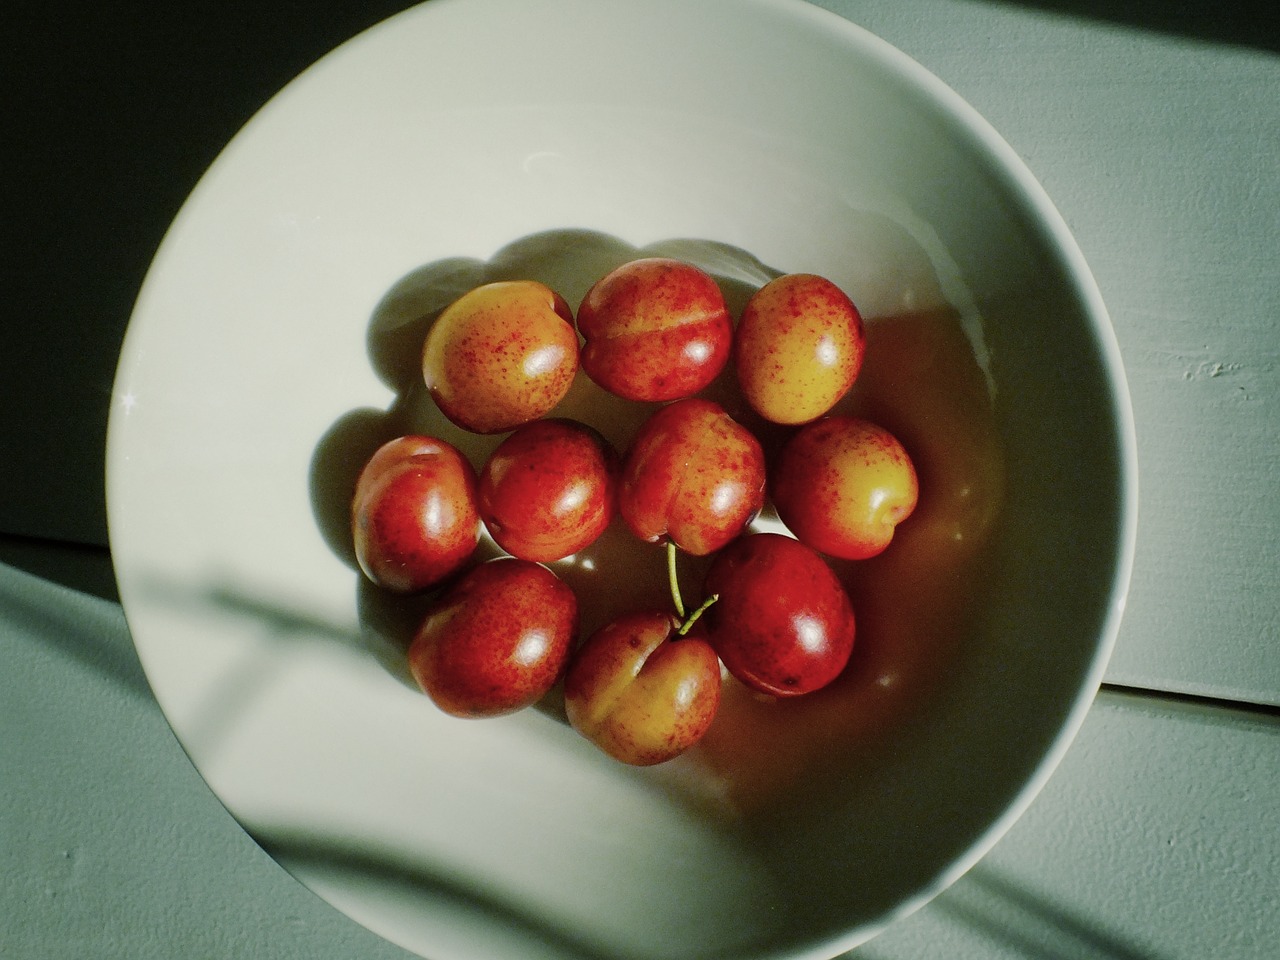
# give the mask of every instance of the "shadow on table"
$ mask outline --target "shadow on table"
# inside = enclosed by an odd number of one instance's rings
[[[145,701],[153,696],[127,630],[120,625],[116,615],[100,596],[85,587],[86,580],[104,587],[111,578],[111,568],[105,550],[66,548],[71,560],[59,565],[53,550],[42,552],[34,563],[32,551],[13,551],[14,538],[0,538],[0,563],[21,573],[0,577],[0,619],[23,626],[16,637],[27,634],[41,638],[49,649],[116,684],[121,691]],[[59,588],[64,586],[77,593],[62,592]],[[0,621],[0,633],[4,632],[4,623]]]
[[[978,866],[926,908],[1031,960],[1159,960],[1158,956],[1072,910],[1028,890],[994,870]],[[326,876],[363,877],[366,883],[405,884],[435,902],[452,904],[451,908],[490,921],[535,940],[547,951],[566,960],[603,960],[599,946],[526,912],[484,888],[461,883],[447,869],[434,873],[368,851],[329,842],[316,836],[294,836],[284,833],[260,838],[260,842],[287,870]],[[892,954],[878,951],[874,941],[845,955],[843,960],[877,960]]]
[[[1206,42],[1256,48],[1280,53],[1280,6],[1272,0],[1250,0],[1226,5],[1187,2],[1183,0],[985,0],[1010,7],[1015,5],[1085,20],[1093,20]]]
[[[372,852],[364,845],[314,834],[275,830],[262,834],[255,830],[255,838],[284,869],[308,886],[319,881],[340,884],[346,888],[365,891],[380,889],[393,898],[407,893],[429,904],[433,916],[454,916],[458,925],[491,925],[506,932],[513,939],[525,940],[529,949],[540,957],[552,956],[566,960],[623,960],[619,956],[572,929],[538,915],[483,884],[463,880],[452,867],[398,860],[386,852]]]
[[[449,869],[434,871],[421,864],[399,863],[391,855],[313,835],[295,835],[285,831],[259,836],[259,841],[287,870],[306,876],[341,877],[348,883],[403,885],[436,904],[533,939],[548,953],[569,960],[617,960],[597,944],[504,900],[492,890],[463,882]],[[1066,907],[1028,890],[994,870],[980,865],[924,909],[943,915],[1030,960],[1159,960],[1158,956]],[[887,951],[880,953],[874,941],[843,956],[842,960],[875,960],[892,955]]]
[[[1016,883],[992,868],[978,865],[925,908],[938,915],[948,917],[965,927],[1029,960],[1159,960],[1158,956],[1145,950],[1121,934],[1103,929],[1101,925],[1064,904],[1056,903]],[[890,954],[878,952],[873,942],[846,955],[845,960],[877,960]]]
[[[33,537],[0,534],[0,562],[47,580],[98,598],[119,603],[119,597],[109,551],[105,547]]]

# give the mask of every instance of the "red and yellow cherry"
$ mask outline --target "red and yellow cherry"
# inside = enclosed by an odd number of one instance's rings
[[[435,438],[413,435],[391,440],[380,447],[367,462],[357,480],[350,516],[355,553],[360,568],[371,581],[394,592],[417,592],[438,583],[462,567],[475,552],[481,531],[477,503],[477,478],[473,467],[453,446]]]
[[[445,712],[458,717],[474,718],[498,716],[530,706],[546,695],[561,677],[577,633],[577,602],[573,591],[544,566],[517,558],[501,557],[476,565],[431,602],[408,650],[409,669],[422,690]]]
[[[662,407],[640,426],[624,459],[619,494],[619,513],[632,532],[647,543],[670,541],[689,554],[701,557],[716,551],[740,534],[761,509],[764,500],[765,466],[763,449],[757,439],[715,402],[699,398],[687,398]]]
[[[592,634],[571,659],[564,686],[566,712],[572,727],[610,756],[630,765],[647,766],[669,761],[697,742],[708,731],[718,708],[721,683],[720,664],[715,652],[695,628],[681,637],[681,621],[669,613],[655,611],[624,614]]]
[[[841,674],[849,660],[854,643],[855,617],[849,596],[826,561],[812,549],[791,538],[774,532],[743,535],[715,556],[705,578],[704,594],[718,598],[702,616],[710,642],[731,675],[755,690],[780,697],[791,697],[821,689]]]
[[[579,365],[578,341],[571,309],[562,297],[541,283],[528,280],[491,282],[471,290],[447,307],[434,322],[424,341],[422,357],[423,379],[432,397],[445,417],[464,429],[483,434],[503,432],[547,414],[559,403],[571,386]]]
[[[789,274],[774,279],[755,292],[748,301],[739,320],[734,343],[735,367],[740,388],[749,405],[769,422],[792,425],[810,422],[825,414],[849,391],[861,369],[865,348],[865,333],[862,318],[849,297],[831,281],[813,274]]]
[[[829,556],[854,560],[876,556],[887,548],[899,523],[911,515],[918,501],[918,481],[912,461],[900,442],[889,431],[865,419],[836,415],[807,424],[788,440],[780,452],[771,477],[771,496],[780,519],[801,542]]]
[[[497,545],[518,558],[548,563],[572,555],[598,539],[616,514],[616,492],[619,463],[616,452],[595,429],[568,419],[543,419],[521,426],[499,444],[481,470],[478,491],[479,513]]]
[[[626,262],[595,282],[577,309],[577,326],[584,339],[580,361],[585,372],[601,387],[628,400],[667,401],[690,396],[710,384],[725,366],[731,353],[732,323],[720,288],[708,274],[691,264],[670,258],[653,257]]]

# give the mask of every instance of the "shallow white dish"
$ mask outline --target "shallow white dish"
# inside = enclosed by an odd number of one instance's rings
[[[848,22],[793,0],[432,0],[355,38],[289,84],[232,142],[193,192],[159,251],[136,306],[118,371],[108,442],[108,505],[112,547],[124,609],[156,697],[199,771],[237,819],[300,881],[378,934],[435,960],[520,957],[830,957],[863,941],[952,882],[995,842],[1048,777],[1091,702],[1116,633],[1131,564],[1136,505],[1132,419],[1115,340],[1089,272],[1053,205],[1009,147],[960,99],[907,57]],[[433,423],[412,390],[412,346],[426,316],[481,279],[522,274],[551,283],[575,306],[596,275],[641,251],[687,256],[742,292],[779,271],[816,271],[842,284],[872,321],[940,311],[954,317],[992,386],[1006,492],[973,607],[945,682],[917,707],[751,810],[740,807],[695,759],[648,772],[625,769],[600,756],[547,709],[485,722],[446,719],[406,683],[385,609],[360,586],[343,543],[342,494],[374,436]]]

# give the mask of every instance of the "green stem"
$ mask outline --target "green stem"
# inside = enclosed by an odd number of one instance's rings
[[[673,602],[677,615],[682,621],[685,616],[685,610],[680,591],[677,574],[677,548],[673,541],[667,541],[667,559],[669,583]]]
[[[678,636],[683,637],[688,633],[690,629],[706,610],[719,599],[719,594],[713,594],[703,601],[701,605],[683,622],[677,633]]]
[[[719,594],[712,595],[703,601],[699,607],[686,617],[686,611],[679,586],[677,572],[677,548],[673,542],[667,541],[667,559],[669,583],[674,606],[678,617],[682,621],[677,633],[677,637],[684,637],[695,623],[709,607],[719,599]]]

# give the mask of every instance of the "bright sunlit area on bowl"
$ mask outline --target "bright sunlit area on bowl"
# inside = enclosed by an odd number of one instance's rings
[[[484,960],[499,956],[664,960],[832,957],[861,943],[950,884],[996,841],[1048,778],[1092,701],[1119,622],[1131,563],[1137,485],[1127,389],[1109,322],[1087,267],[1054,207],[1012,150],[962,101],[914,62],[854,25],[796,0],[430,0],[350,41],[293,81],[234,139],[198,185],[162,245],[140,295],[120,363],[108,442],[108,515],[122,603],[157,700],[204,779],[242,825],[300,882],[377,934],[433,960]],[[402,432],[437,432],[478,460],[500,439],[469,436],[443,419],[421,388],[421,340],[436,314],[467,289],[493,279],[538,279],[576,308],[593,281],[620,263],[649,254],[683,258],[713,275],[736,312],[755,288],[785,272],[819,273],[840,285],[864,314],[869,345],[861,377],[841,408],[883,422],[903,440],[920,470],[921,505],[880,558],[832,564],[853,599],[859,630],[847,672],[820,694],[774,703],[730,684],[707,738],[678,760],[643,770],[614,762],[569,728],[557,700],[483,722],[447,717],[415,688],[404,663],[404,632],[421,606],[389,602],[363,583],[352,554],[348,511],[355,475],[378,442]],[[585,630],[625,604],[665,602],[664,555],[615,526],[589,550],[551,566],[578,590]],[[581,376],[557,414],[590,421],[621,449],[645,410],[601,402]]]

